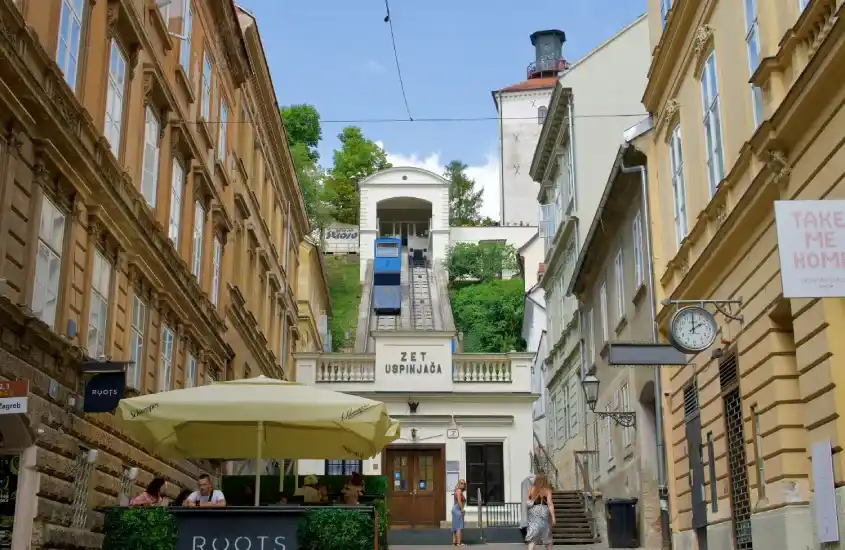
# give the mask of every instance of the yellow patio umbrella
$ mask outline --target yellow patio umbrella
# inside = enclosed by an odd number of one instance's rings
[[[371,458],[399,436],[399,424],[390,418],[383,403],[360,397],[260,376],[256,378],[219,383],[198,387],[151,394],[121,400],[116,412],[123,429],[149,450],[170,458],[239,459],[272,459]],[[257,467],[255,495],[257,506],[260,492],[259,479],[260,471]]]

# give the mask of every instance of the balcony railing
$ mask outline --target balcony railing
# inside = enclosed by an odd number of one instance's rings
[[[507,356],[474,354],[454,354],[453,359],[453,382],[489,382],[510,383],[512,379],[512,365],[510,360]]]
[[[569,66],[568,62],[562,58],[557,59],[549,59],[530,63],[527,68],[527,78],[529,79],[538,77],[546,73],[555,73],[565,71]]]
[[[316,371],[316,382],[345,382],[375,382],[375,356],[371,354],[324,354],[317,360]]]

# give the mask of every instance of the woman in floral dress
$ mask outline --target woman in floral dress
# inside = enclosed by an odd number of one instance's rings
[[[554,506],[552,500],[552,492],[545,475],[540,474],[535,477],[534,486],[529,489],[527,502],[528,508],[528,523],[526,539],[528,550],[534,550],[538,545],[545,546],[546,550],[553,550],[553,541],[551,529],[555,523]]]

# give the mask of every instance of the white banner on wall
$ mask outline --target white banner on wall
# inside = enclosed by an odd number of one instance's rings
[[[809,200],[805,201],[774,201],[783,294],[785,298],[816,298],[845,297],[845,200]]]
[[[326,228],[323,237],[324,252],[333,253],[357,253],[359,250],[359,230],[358,226],[347,224],[342,224],[336,223]]]

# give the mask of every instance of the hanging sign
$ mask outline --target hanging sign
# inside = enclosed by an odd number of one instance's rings
[[[13,381],[4,381],[0,382],[0,415],[13,414],[26,414],[28,405],[28,386],[29,382],[25,380],[17,380]]]
[[[447,429],[447,430],[446,434],[448,439],[458,439],[459,437],[459,430],[457,429]]]
[[[96,413],[113,412],[117,407],[119,402],[124,396],[126,385],[125,372],[120,371],[118,372],[105,372],[97,374],[90,378],[86,384],[85,389],[83,408],[84,412]]]

